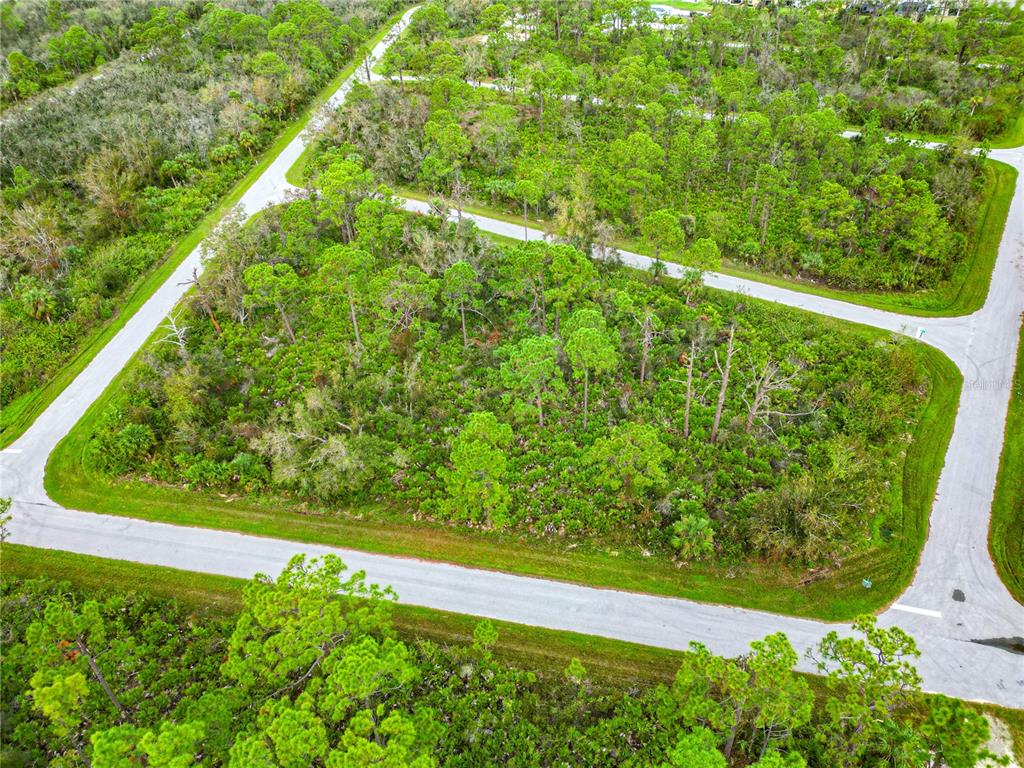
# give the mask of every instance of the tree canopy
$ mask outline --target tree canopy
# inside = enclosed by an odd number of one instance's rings
[[[922,695],[911,663],[916,653],[912,639],[862,618],[853,637],[828,637],[817,650],[830,684],[815,705],[806,679],[792,671],[797,657],[784,635],[770,635],[737,659],[720,658],[697,644],[681,655],[678,673],[670,684],[620,685],[587,672],[591,658],[571,659],[565,671],[519,668],[499,659],[500,632],[490,621],[480,621],[467,641],[435,643],[412,632],[397,619],[391,593],[350,572],[338,558],[296,556],[277,577],[257,576],[242,589],[241,603],[226,619],[193,612],[171,601],[106,591],[80,594],[55,581],[3,578],[0,588],[6,630],[1,638],[4,763],[102,768],[129,766],[292,766],[296,768],[476,766],[501,762],[524,768],[547,765],[794,768],[844,765],[943,765],[971,768],[985,753],[988,724],[977,710],[957,701]]]

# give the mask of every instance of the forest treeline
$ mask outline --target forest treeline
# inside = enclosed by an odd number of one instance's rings
[[[647,546],[685,560],[753,554],[803,563],[831,562],[876,540],[892,512],[890,487],[899,485],[903,452],[932,384],[909,344],[795,311],[705,290],[696,269],[689,280],[673,281],[589,258],[568,243],[499,246],[477,233],[467,219],[416,216],[399,209],[354,155],[336,157],[318,174],[320,193],[221,229],[212,244],[210,266],[183,310],[176,312],[96,425],[85,456],[87,465],[111,476],[293,499],[329,509],[367,508],[367,514],[433,519],[492,530],[511,528],[544,536],[597,537]]]
[[[843,289],[913,291],[940,286],[954,276],[971,250],[984,174],[982,160],[959,147],[940,153],[886,140],[876,124],[866,129],[862,139],[852,142],[841,137],[842,123],[830,108],[819,108],[815,93],[782,93],[771,105],[771,113],[750,112],[726,119],[690,119],[648,106],[628,120],[617,107],[590,108],[562,121],[547,107],[542,127],[530,108],[488,91],[464,89],[464,98],[438,101],[422,93],[402,92],[398,86],[381,86],[363,99],[353,99],[336,121],[335,141],[369,158],[376,172],[398,186],[417,187],[453,200],[478,201],[549,222],[549,228],[580,243],[625,244],[666,260],[697,264],[691,244],[709,237],[727,260],[776,274],[800,276]]]
[[[1015,10],[973,7],[954,23],[918,22],[890,14],[862,16],[826,3],[791,11],[719,8],[670,32],[646,25],[643,3],[522,3],[478,5],[457,2],[427,5],[379,67],[396,84],[350,102],[332,129],[334,143],[352,143],[388,181],[539,216],[558,232],[607,242],[622,238],[678,261],[692,238],[714,237],[728,260],[778,274],[800,276],[845,289],[915,291],[939,286],[959,275],[972,248],[984,182],[983,157],[969,154],[980,128],[967,124],[988,105],[1011,124],[1020,112],[1024,26]],[[884,140],[887,128],[963,133],[939,154]],[[895,92],[910,93],[915,115],[939,103],[954,104],[942,126],[901,121],[881,107],[900,103]],[[850,142],[839,136],[849,122],[864,126],[862,140]],[[826,52],[839,63],[830,68],[820,63]],[[678,220],[665,234],[666,211]],[[469,87],[479,83],[496,87],[491,91]]]
[[[463,74],[470,82],[492,81],[554,95],[569,88],[584,95],[636,96],[634,103],[645,104],[668,96],[709,111],[735,111],[770,100],[776,94],[809,84],[832,101],[844,121],[859,126],[874,112],[886,130],[949,134],[966,133],[978,141],[997,136],[1019,118],[1024,69],[1020,54],[1024,25],[1020,9],[1010,4],[970,3],[956,18],[913,18],[881,3],[871,14],[848,2],[814,2],[798,8],[773,3],[756,8],[719,3],[709,15],[696,16],[663,29],[645,0],[584,0],[574,3],[546,0],[485,1],[434,0],[425,7],[404,43],[391,49],[387,65],[395,72]],[[646,69],[655,79],[637,79]]]
[[[115,56],[90,76],[5,109],[0,126],[3,132],[0,165],[0,405],[6,406],[23,393],[41,387],[75,352],[89,333],[116,313],[140,275],[162,260],[180,237],[194,229],[201,219],[254,163],[254,158],[340,68],[398,4],[296,0],[292,2],[226,5],[192,3],[144,4],[3,3],[4,43],[36,51],[29,41],[52,40],[63,21],[77,20],[104,41],[104,50]]]
[[[870,617],[859,620],[850,636],[829,633],[811,655],[825,679],[816,691],[793,669],[799,657],[781,632],[757,641],[739,659],[724,659],[694,643],[670,684],[620,690],[591,677],[584,660],[573,659],[561,675],[516,668],[495,658],[496,628],[486,620],[476,625],[471,645],[433,643],[396,632],[391,592],[366,583],[362,573],[349,573],[335,556],[319,561],[297,557],[277,578],[257,577],[245,586],[240,614],[228,621],[192,615],[175,603],[131,594],[78,596],[65,585],[47,580],[2,580],[2,754],[5,765],[88,766],[92,768],[222,766],[237,768],[430,768],[434,766],[658,766],[662,768],[785,768],[870,766],[972,768],[984,754],[989,727],[983,716],[958,700],[921,695],[914,640],[898,628],[883,629]]]

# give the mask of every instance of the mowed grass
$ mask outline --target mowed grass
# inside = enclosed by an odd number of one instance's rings
[[[714,7],[713,3],[702,0],[695,2],[689,2],[686,0],[650,0],[649,5],[661,5],[683,10],[691,11],[710,12]]]
[[[906,341],[931,383],[928,402],[922,407],[912,443],[906,448],[903,471],[891,488],[890,537],[851,555],[838,570],[819,572],[809,579],[805,569],[762,563],[676,565],[663,555],[648,556],[638,547],[588,540],[543,539],[527,534],[476,531],[439,523],[413,521],[409,515],[382,505],[327,510],[283,498],[247,498],[133,481],[114,481],[87,468],[82,456],[99,417],[128,377],[134,361],[125,368],[56,449],[47,464],[46,487],[52,500],[70,508],[184,525],[221,529],[399,556],[434,560],[610,588],[671,596],[836,621],[879,610],[897,597],[911,580],[927,528],[927,520],[957,408],[961,379],[954,365],[940,353],[920,343]],[[836,332],[857,333],[869,344],[888,337],[883,332],[823,318]],[[865,577],[874,583],[870,590],[861,585]]]
[[[96,355],[117,333],[191,252],[210,234],[226,213],[236,205],[244,194],[280,153],[306,125],[311,117],[341,85],[360,62],[353,61],[324,87],[298,116],[257,159],[255,165],[231,189],[191,233],[181,239],[137,281],[118,312],[110,321],[95,328],[81,343],[74,356],[43,385],[20,396],[3,409],[0,415],[0,448],[6,447],[23,434],[32,423],[78,375]],[[371,48],[380,40],[401,16],[400,12],[390,18],[370,41]]]
[[[241,610],[244,580],[23,546],[4,543],[0,553],[5,578],[46,578],[67,582],[82,595],[98,597],[120,591],[131,591],[161,599],[175,600],[197,616],[232,620]],[[501,663],[558,678],[574,657],[583,663],[592,682],[601,689],[623,692],[671,683],[680,664],[681,652],[570,632],[544,629],[494,620],[499,635],[493,653]],[[408,642],[431,641],[441,645],[470,645],[478,617],[399,604],[394,607],[394,624],[400,636]],[[1011,710],[992,705],[968,702],[969,706],[1002,719],[1010,729],[1018,762],[1024,754],[1024,710]],[[827,693],[823,679],[812,675],[804,676],[818,697]]]
[[[1014,148],[1024,145],[1024,108],[1018,114],[1015,120],[1012,121],[1002,133],[990,142],[990,146],[997,149]]]
[[[1016,186],[1017,172],[1012,166],[989,159],[985,165],[985,184],[978,216],[978,224],[967,255],[950,280],[936,288],[912,293],[897,293],[857,292],[838,289],[797,277],[783,277],[733,262],[725,262],[720,269],[722,273],[780,287],[901,314],[944,317],[971,314],[982,307],[986,299],[1004,227]],[[474,201],[462,206],[464,212],[523,226],[523,216]],[[638,241],[621,238],[612,243],[617,248],[653,257],[654,253]],[[433,196],[420,189],[403,187],[396,190],[399,195],[418,200],[429,200]],[[550,222],[530,217],[527,222],[532,229],[545,230]]]
[[[1015,372],[995,493],[993,501],[989,534],[989,545],[991,556],[1004,583],[1016,600],[1024,605],[1024,326],[1020,333]]]

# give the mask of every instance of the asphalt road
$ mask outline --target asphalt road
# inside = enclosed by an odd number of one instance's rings
[[[46,461],[56,446],[183,296],[193,269],[202,269],[201,248],[197,248],[16,443],[0,454],[0,494],[14,498],[9,540],[21,544],[244,578],[257,572],[276,573],[294,552],[337,552],[354,568],[365,569],[371,581],[393,586],[402,602],[554,629],[567,630],[676,649],[698,639],[720,654],[737,654],[763,635],[782,630],[802,653],[833,629],[846,633],[849,627],[729,607],[601,589],[418,560],[361,553],[242,534],[161,524],[63,509],[48,499],[43,486]],[[1024,150],[994,150],[992,157],[1014,165],[1021,172],[985,307],[964,318],[912,318],[718,274],[706,278],[711,286],[921,338],[949,355],[964,373],[965,383],[955,428],[932,513],[930,533],[916,577],[907,592],[879,619],[885,625],[900,625],[915,635],[923,654],[918,664],[927,691],[1024,708],[1024,655],[977,642],[1024,636],[1024,608],[1012,600],[1000,581],[988,556],[986,535],[1016,352],[1018,326],[1024,306]],[[295,190],[284,179],[317,124],[316,120],[278,156],[240,202],[246,216],[284,200]],[[525,235],[522,226],[469,215],[483,230],[517,238]],[[411,9],[372,54],[378,59],[415,10]],[[645,256],[622,252],[622,262],[642,269],[651,263]],[[340,104],[358,73],[340,87],[328,106]],[[408,200],[409,210],[423,210],[426,204]],[[530,231],[530,239],[543,238],[542,232]],[[803,659],[802,668],[812,671],[811,661]]]

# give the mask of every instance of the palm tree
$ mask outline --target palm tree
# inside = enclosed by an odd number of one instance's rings
[[[29,316],[38,321],[45,320],[49,325],[52,321],[52,315],[56,308],[56,297],[42,284],[35,281],[29,281],[23,280],[20,295],[20,300],[25,311]]]

